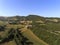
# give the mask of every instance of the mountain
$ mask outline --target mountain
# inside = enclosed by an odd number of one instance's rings
[[[25,19],[30,20],[37,21],[41,20],[45,20],[45,18],[41,16],[35,15],[30,15],[25,17],[27,18]]]
[[[37,21],[41,20],[45,20],[45,18],[41,16],[35,15],[29,15],[27,16],[18,16],[6,17],[0,17],[0,20],[4,21],[5,20],[16,19],[21,20],[19,21],[26,20]]]

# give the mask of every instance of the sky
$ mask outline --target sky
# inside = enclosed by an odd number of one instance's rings
[[[0,16],[13,16],[17,15],[22,16],[26,16],[31,14],[38,15],[46,17],[60,17],[60,0],[0,0]]]

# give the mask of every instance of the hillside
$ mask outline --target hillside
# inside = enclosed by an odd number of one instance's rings
[[[60,40],[60,23],[52,22],[45,23],[44,25],[42,24],[40,24],[35,22],[34,21],[33,26],[31,29],[37,36],[43,40],[50,45],[60,45],[60,42],[59,44]]]
[[[34,45],[49,45],[42,40],[37,37],[31,30],[23,28],[25,29],[22,30],[26,30],[22,32],[24,36],[28,38],[28,39],[34,43]]]
[[[5,45],[3,44],[7,45],[11,44],[9,45],[16,45],[14,44],[19,45],[21,45],[21,41],[24,40],[24,37],[29,40],[26,42],[22,41],[24,42],[24,45],[26,45],[29,41],[31,44],[38,45],[60,45],[59,41],[60,43],[60,18],[58,18],[52,17],[54,18],[50,17],[52,18],[48,17],[44,17],[36,15],[30,15],[26,16],[20,16],[6,17],[0,17],[0,41],[4,42],[3,41],[5,42],[0,45]],[[7,42],[3,40],[6,40],[7,37],[8,41]],[[10,29],[14,28],[13,29],[13,30]],[[19,31],[20,29],[20,33]],[[25,27],[25,28],[24,29],[24,27]],[[18,31],[18,29],[19,29],[19,30]],[[12,35],[13,35],[13,36],[12,37]],[[23,36],[22,37],[22,35],[23,35]],[[10,40],[10,38],[11,38],[11,39]],[[23,44],[22,43],[22,45],[23,45]]]
[[[2,40],[3,42],[2,43],[0,42],[1,45],[21,45],[21,42],[20,41],[22,41],[24,38],[23,37],[27,38],[29,40],[29,42],[32,42],[33,43],[33,45],[49,45],[46,43],[43,40],[40,39],[32,31],[26,28],[26,25],[24,26],[24,28],[19,29],[19,31],[21,31],[21,32],[18,32],[18,30],[17,27],[20,27],[20,25],[8,25],[8,27],[7,26],[5,28],[7,28],[7,30],[5,29],[5,31],[2,31],[2,33],[3,35],[1,35],[1,33],[0,34],[1,37],[0,38],[2,37],[4,39]],[[12,35],[15,36],[15,39],[12,37]],[[17,37],[15,35],[18,34],[19,37]],[[15,30],[16,32],[15,34],[13,31]],[[11,30],[12,27],[14,28],[13,30]],[[21,33],[21,34],[18,34],[18,33]],[[25,43],[24,45],[26,45]],[[17,39],[15,40],[15,39]],[[15,29],[16,29],[16,30]],[[14,34],[14,35],[13,34]],[[21,36],[22,36],[22,37]],[[6,40],[5,39],[6,39]],[[5,41],[4,41],[5,40]],[[16,41],[17,41],[17,42]],[[23,44],[22,45],[23,45]]]

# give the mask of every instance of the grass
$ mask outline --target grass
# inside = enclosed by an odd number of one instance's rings
[[[60,31],[60,23],[47,23],[44,25],[42,25],[35,23],[31,30],[33,31],[35,35],[36,35],[41,39],[43,40],[50,45],[60,45],[59,41],[60,41],[60,34],[55,32],[56,31]],[[55,35],[58,34],[59,34],[59,35]],[[52,32],[54,33],[51,33]]]
[[[22,32],[24,36],[28,38],[28,39],[34,43],[34,45],[48,45],[48,44],[44,42],[44,41],[40,39],[34,34],[33,33],[31,30],[26,29],[26,31]]]
[[[13,41],[15,40],[11,41],[1,44],[2,45],[16,45],[15,41]]]
[[[44,41],[40,39],[34,34],[33,33],[31,30],[24,28],[22,28],[21,31],[23,35],[29,39],[29,41],[33,42],[34,45],[48,45],[48,44],[44,42]],[[6,31],[3,31],[0,33],[4,39],[4,37],[7,37],[9,29],[12,28],[16,29],[17,27],[21,27],[20,28],[25,26],[23,25],[7,25],[7,27],[5,28],[8,28],[4,30]],[[3,45],[16,45],[15,41],[13,40],[2,44]],[[4,35],[2,35],[2,34],[3,34]]]

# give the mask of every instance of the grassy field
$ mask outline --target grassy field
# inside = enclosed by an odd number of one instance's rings
[[[31,30],[27,29],[22,29],[24,30],[26,30],[21,33],[28,38],[28,39],[34,43],[34,45],[48,45],[48,44],[44,42],[44,41],[40,39],[34,34],[33,33]]]
[[[34,45],[60,45],[60,23],[51,23],[53,22],[41,24],[33,22],[35,23],[31,24],[33,25],[32,28],[28,28],[30,29],[26,28],[26,25],[16,24],[6,24],[4,31],[2,31],[0,32],[0,36],[3,38],[8,37],[9,33],[7,32],[9,32],[11,28],[18,29],[16,28],[20,28],[20,30],[23,36],[28,38],[31,43],[32,41]],[[0,45],[17,45],[15,41],[14,42],[14,38],[12,41],[6,42]],[[5,25],[5,23],[1,22],[0,25],[1,27],[1,25]]]
[[[6,38],[4,37],[8,37],[9,34],[8,33],[11,28],[17,29],[15,28],[22,28],[20,29],[22,33],[24,36],[25,37],[27,37],[31,43],[32,41],[33,43],[33,45],[48,45],[48,44],[39,38],[30,30],[26,28],[23,28],[26,26],[22,25],[18,24],[20,25],[8,25],[4,28],[6,28],[5,31],[0,32],[1,37]],[[3,45],[17,45],[15,41],[13,40],[11,41],[0,44]]]
[[[59,41],[60,43],[60,32],[59,34],[60,28],[60,23],[47,23],[44,25],[35,23],[34,25],[33,23],[33,28],[31,29],[34,33],[36,35],[43,40],[50,45],[60,45]],[[58,32],[57,33],[57,31],[58,31]]]
[[[15,41],[14,40],[12,41],[6,42],[2,44],[0,44],[1,45],[16,45]]]

